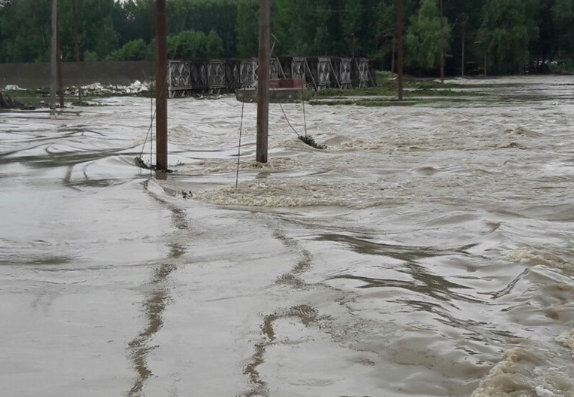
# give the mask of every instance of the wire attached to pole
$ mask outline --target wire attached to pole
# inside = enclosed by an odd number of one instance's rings
[[[150,95],[150,146],[150,162],[148,163],[152,164],[153,160],[153,122],[155,114],[154,115],[153,108],[153,96]],[[150,166],[150,176],[152,171]],[[145,148],[145,144],[144,142],[144,146]]]
[[[240,165],[241,148],[242,134],[242,129],[243,125],[244,111],[245,103],[242,103],[241,121],[240,125],[239,138],[238,149],[237,160],[236,181],[236,185],[235,187],[237,190],[238,186],[239,171]]]
[[[303,85],[301,85],[301,95],[303,112],[304,124],[305,137],[307,137],[307,127],[306,118],[305,103],[305,99],[304,94]]]

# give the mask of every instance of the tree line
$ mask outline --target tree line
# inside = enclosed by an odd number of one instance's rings
[[[574,0],[403,0],[405,28],[405,65],[408,72],[421,75],[437,73],[443,51],[448,73],[461,73],[464,64],[468,73],[486,70],[494,74],[518,73],[526,68],[538,72],[548,71],[549,67],[572,67],[574,63]],[[275,56],[323,56],[369,57],[381,69],[391,69],[396,48],[395,0],[272,0],[272,27]],[[74,61],[74,32],[76,28],[82,61],[125,60],[145,60],[154,58],[155,0],[59,0],[59,40],[62,60]],[[171,59],[215,57],[240,58],[256,56],[258,45],[259,0],[168,0],[168,54]],[[0,0],[0,62],[48,62],[50,53],[51,21],[51,0]]]

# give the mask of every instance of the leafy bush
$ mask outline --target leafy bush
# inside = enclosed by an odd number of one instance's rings
[[[570,75],[574,75],[574,60],[568,60],[570,61],[565,61],[556,63],[550,65],[550,69],[551,73],[555,74]]]
[[[87,62],[94,62],[98,61],[98,57],[96,53],[91,51],[84,51],[84,61]]]
[[[223,53],[224,49],[223,45],[223,41],[219,35],[212,29],[207,36],[202,32],[187,30],[175,35],[168,36],[168,57],[172,59],[210,58],[220,57]]]
[[[106,58],[106,60],[111,61],[136,61],[145,60],[149,53],[147,44],[145,43],[143,39],[138,39],[127,43],[119,49],[109,54]]]

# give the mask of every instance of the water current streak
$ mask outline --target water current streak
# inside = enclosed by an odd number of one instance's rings
[[[152,290],[148,298],[143,304],[147,325],[145,329],[135,338],[128,344],[130,352],[130,357],[137,375],[133,385],[128,394],[131,397],[137,397],[141,396],[146,382],[153,374],[147,363],[148,353],[158,346],[150,346],[150,342],[163,326],[163,315],[167,306],[171,301],[171,294],[169,282],[169,277],[178,267],[174,264],[165,263],[154,269],[153,275],[149,285]],[[185,210],[176,207],[168,203],[163,199],[148,191],[148,195],[163,205],[167,205],[171,213],[172,222],[177,232],[189,229]],[[185,247],[175,241],[167,245],[170,249],[169,260],[173,261],[185,254]],[[147,188],[148,181],[143,185]]]
[[[176,265],[163,264],[155,269],[150,284],[153,290],[143,305],[147,322],[146,328],[135,338],[128,344],[130,352],[130,357],[133,363],[134,368],[137,374],[137,378],[129,392],[129,396],[137,397],[141,395],[146,380],[153,375],[147,364],[148,353],[156,347],[148,344],[163,326],[163,314],[171,298],[168,287],[166,285],[170,274],[176,269]]]
[[[252,384],[252,389],[240,395],[241,397],[270,396],[270,392],[266,382],[261,379],[258,369],[259,366],[265,362],[264,357],[267,348],[273,345],[276,339],[276,333],[274,327],[275,322],[282,319],[294,318],[300,320],[303,325],[307,327],[317,323],[320,320],[317,309],[307,305],[301,305],[278,311],[265,316],[262,327],[262,333],[266,339],[255,345],[255,352],[251,360],[244,369],[244,374],[249,376]]]

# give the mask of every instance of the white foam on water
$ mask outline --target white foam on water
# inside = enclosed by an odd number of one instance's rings
[[[385,140],[375,140],[371,141],[355,140],[341,142],[340,144],[329,149],[333,151],[381,151],[389,149],[389,143]]]
[[[242,171],[257,171],[257,170],[273,172],[284,172],[290,170],[302,168],[304,164],[294,159],[287,157],[275,157],[266,164],[259,163],[254,160],[242,161],[239,162],[239,169]],[[231,173],[237,171],[237,160],[235,159],[225,160],[227,161],[216,159],[205,159],[197,161],[193,164],[193,168],[180,169],[181,173],[188,171],[197,174],[206,175],[218,173]]]
[[[574,272],[574,265],[565,259],[557,253],[545,251],[526,246],[522,246],[513,250],[507,254],[508,259],[512,261],[521,263],[530,267],[539,266],[547,266],[551,268],[556,268],[564,271],[570,273]]]
[[[505,134],[506,133],[510,135],[528,137],[538,137],[543,135],[535,131],[533,131],[522,126],[518,126],[518,127],[505,130]]]
[[[571,353],[574,358],[574,330],[565,333],[556,338],[556,341],[566,347],[570,349]]]
[[[502,361],[495,365],[481,382],[478,388],[473,392],[471,397],[570,397],[574,395],[574,380],[572,372],[572,366],[561,368],[549,364],[545,353],[534,353],[523,348],[517,347],[507,351]]]
[[[361,183],[322,184],[317,181],[312,183],[292,182],[288,183],[277,181],[278,182],[240,183],[237,189],[233,186],[197,193],[195,199],[217,205],[259,207],[296,207],[319,206],[339,206],[351,208],[367,208],[373,206],[385,204],[390,205],[402,199],[396,195],[389,194],[389,190],[384,190],[372,184]]]

